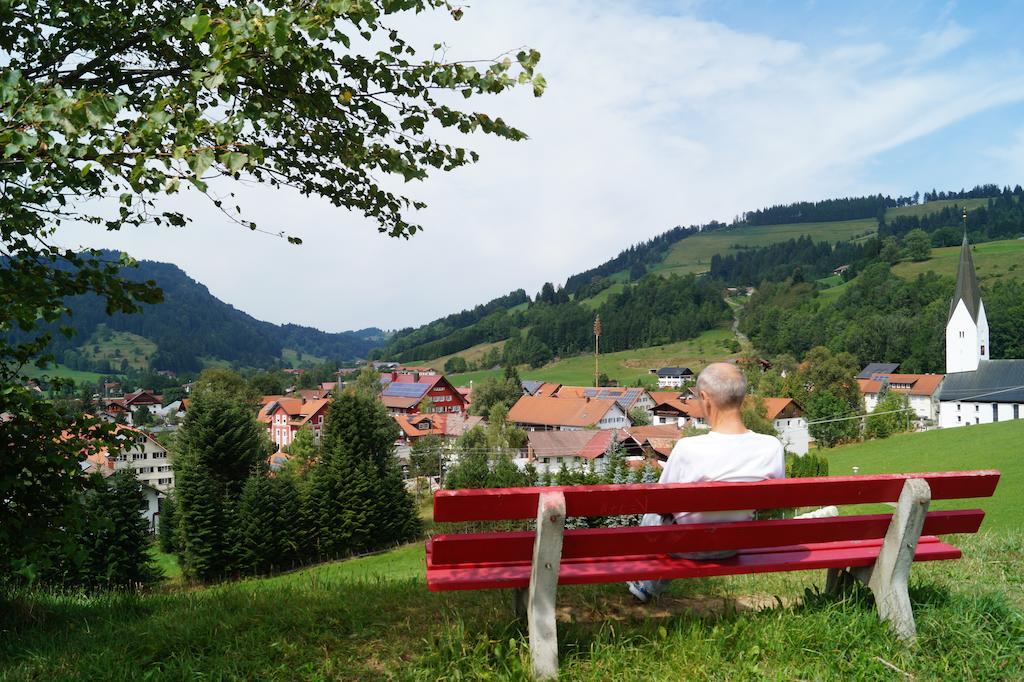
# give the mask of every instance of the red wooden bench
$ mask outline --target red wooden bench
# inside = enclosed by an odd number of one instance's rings
[[[557,675],[557,645],[554,607],[556,584],[581,584],[819,569],[828,569],[826,588],[834,591],[856,577],[874,592],[878,613],[904,639],[914,638],[916,630],[906,588],[911,562],[959,559],[962,551],[934,536],[978,531],[985,512],[978,509],[928,512],[929,501],[992,496],[1000,475],[996,470],[776,480],[750,483],[611,485],[438,491],[434,498],[434,521],[442,522],[536,519],[538,531],[437,534],[426,544],[427,584],[430,591],[515,588],[517,612],[527,616],[532,662],[537,678]],[[779,508],[897,502],[894,513],[835,517],[665,526],[564,530],[565,517]],[[669,557],[669,553],[738,550],[738,554],[725,560],[698,561]]]

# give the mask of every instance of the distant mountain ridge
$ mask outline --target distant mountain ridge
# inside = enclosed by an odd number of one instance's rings
[[[102,299],[94,295],[79,296],[69,301],[73,313],[70,320],[62,320],[77,331],[70,340],[56,333],[51,348],[59,361],[79,355],[74,349],[85,344],[102,324],[112,331],[126,332],[146,338],[156,344],[157,349],[150,361],[150,369],[188,372],[202,369],[205,360],[225,361],[239,367],[269,368],[281,364],[283,350],[291,349],[307,355],[342,361],[364,357],[387,338],[386,332],[376,327],[331,334],[311,327],[293,324],[279,325],[259,320],[212,295],[205,285],[191,278],[177,265],[140,259],[138,267],[124,269],[121,276],[134,281],[154,280],[164,292],[163,303],[144,306],[139,314],[107,316]]]

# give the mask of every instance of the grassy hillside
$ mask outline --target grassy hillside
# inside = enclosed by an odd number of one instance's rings
[[[914,205],[886,209],[886,217],[887,221],[898,216],[922,216],[938,212],[947,207],[958,206],[966,209],[970,211],[987,205],[988,199],[982,198],[978,199],[968,199],[940,200]]]
[[[701,234],[678,241],[666,255],[663,261],[651,270],[667,275],[673,273],[683,274],[703,272],[709,270],[711,257],[716,254],[724,255],[736,252],[735,245],[756,247],[789,240],[805,235],[810,235],[817,240],[827,240],[832,242],[851,239],[874,232],[877,228],[877,220],[873,219],[763,226],[741,226],[736,228]]]
[[[899,435],[883,440],[875,440],[824,451],[829,460],[831,475],[850,475],[854,466],[859,466],[859,474],[997,469],[1003,474],[994,497],[990,499],[934,502],[935,509],[982,508],[987,514],[983,529],[1009,531],[1024,528],[1024,460],[1021,456],[1021,444],[1024,440],[1024,420],[993,424]]]
[[[242,581],[204,589],[173,588],[153,593],[88,596],[72,593],[25,594],[0,611],[0,677],[7,679],[98,679],[425,680],[526,679],[529,665],[525,625],[513,619],[508,591],[429,593],[424,583],[423,546],[419,543],[376,556],[323,565],[276,578]],[[869,596],[862,589],[843,599],[817,593],[824,579],[821,571],[678,581],[656,606],[636,605],[621,584],[561,587],[558,596],[562,680],[792,679],[1020,679],[1024,674],[1024,609],[1020,582],[1024,571],[1023,536],[990,534],[965,540],[963,560],[914,566],[911,591],[919,632],[919,646],[910,649],[895,641],[874,613]]]
[[[505,344],[504,340],[495,342],[481,343],[456,353],[438,357],[428,361],[418,362],[410,362],[404,364],[415,366],[429,366],[439,371],[443,371],[444,365],[451,357],[457,355],[463,358],[469,362],[477,362],[492,348],[496,347],[500,348]]]
[[[980,284],[990,284],[999,278],[1014,279],[1024,279],[1024,240],[1016,239],[981,243],[974,246],[972,254]],[[919,262],[902,262],[893,267],[893,272],[904,278],[911,279],[924,272],[932,271],[955,279],[958,266],[961,246],[933,249],[930,260]]]
[[[38,378],[45,376],[52,378],[68,379],[73,380],[77,384],[81,383],[96,384],[106,375],[94,372],[74,370],[59,364],[55,364],[46,370],[41,370],[34,367],[26,367],[25,372],[29,377]]]
[[[120,369],[123,360],[127,360],[130,367],[134,369],[144,370],[149,368],[150,361],[157,350],[157,345],[147,338],[128,332],[110,330],[104,325],[100,325],[87,342],[77,349],[83,357],[92,362],[108,361],[112,369],[116,371]]]
[[[288,366],[293,368],[308,367],[324,363],[327,358],[306,353],[302,353],[292,348],[282,348],[282,359]]]
[[[724,342],[735,338],[730,329],[725,327],[708,331],[693,339],[664,345],[604,354],[600,355],[600,371],[624,385],[634,383],[638,377],[651,378],[649,369],[664,366],[688,366],[697,371],[708,363],[738,356],[725,347]],[[594,377],[594,359],[592,353],[558,360],[538,369],[518,368],[522,379],[537,379],[572,385],[592,385]],[[478,383],[487,377],[501,375],[501,370],[473,372],[452,375],[448,377],[456,386],[467,386],[471,380]]]

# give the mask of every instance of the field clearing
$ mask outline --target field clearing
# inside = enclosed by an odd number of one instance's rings
[[[504,346],[505,340],[500,341],[482,343],[452,354],[446,355],[427,361],[421,361],[402,363],[411,366],[429,366],[439,371],[443,371],[444,365],[449,359],[455,356],[459,356],[470,362],[479,362],[490,349],[496,347],[500,349]]]
[[[78,370],[74,370],[59,364],[52,364],[45,370],[32,366],[25,366],[24,371],[27,376],[38,379],[44,376],[52,378],[69,379],[73,381],[77,384],[86,383],[95,384],[100,382],[104,376],[122,376],[118,373],[103,374],[95,372]]]
[[[290,368],[310,367],[324,363],[327,359],[324,357],[317,356],[307,353],[303,353],[300,360],[298,350],[290,348],[282,348],[282,359]]]
[[[886,219],[890,220],[895,217],[900,216],[922,216],[938,212],[947,207],[958,206],[961,208],[966,208],[968,211],[987,206],[988,199],[984,198],[978,199],[967,199],[939,200],[916,205],[906,206],[886,209]]]
[[[688,366],[696,372],[711,362],[737,357],[740,353],[732,353],[724,347],[723,342],[735,338],[728,326],[707,331],[695,338],[661,346],[648,347],[610,353],[602,353],[600,357],[600,371],[619,381],[620,385],[633,385],[639,377],[654,381],[649,369],[665,366]],[[594,358],[592,353],[561,359],[537,369],[522,366],[517,369],[522,379],[535,379],[571,385],[593,386],[594,374]],[[489,370],[449,375],[448,379],[456,386],[467,386],[472,381],[477,383],[489,377],[502,375],[502,370]]]
[[[613,284],[592,297],[580,300],[580,304],[592,309],[596,309],[608,300],[611,296],[622,292],[625,287],[625,283],[620,281]]]
[[[710,267],[711,257],[716,254],[726,255],[737,252],[733,245],[756,247],[784,241],[810,234],[815,240],[839,241],[846,240],[877,231],[877,219],[862,219],[857,220],[758,226],[744,226],[685,238],[674,244],[662,262],[650,270],[665,275],[674,273],[683,274],[706,272]]]
[[[973,246],[972,254],[979,283],[985,285],[990,285],[1001,279],[1024,279],[1024,239],[1014,239],[980,243]],[[892,268],[894,273],[906,279],[913,279],[919,274],[931,271],[955,279],[960,256],[961,246],[932,249],[930,260],[919,262],[900,262]]]
[[[851,475],[853,466],[858,466],[860,474],[998,469],[1002,475],[994,496],[988,499],[934,502],[933,509],[983,508],[987,513],[982,528],[991,531],[1012,531],[1024,528],[1024,459],[1021,455],[1021,444],[1024,440],[1024,419],[1007,422],[897,435],[884,440],[875,440],[820,451],[828,457],[831,475]]]
[[[112,370],[120,371],[123,361],[127,360],[129,367],[136,369],[148,369],[151,358],[157,353],[157,347],[155,343],[144,337],[128,332],[108,330],[105,325],[100,325],[87,342],[76,349],[83,357],[92,362],[108,361]]]

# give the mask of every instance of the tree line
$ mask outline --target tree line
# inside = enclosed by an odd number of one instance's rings
[[[814,241],[811,236],[805,235],[794,239],[765,246],[746,249],[727,255],[714,254],[710,263],[710,277],[732,284],[756,286],[763,281],[781,281],[796,274],[797,278],[816,279],[827,276],[840,266],[852,264],[865,257],[865,245],[847,241],[843,241],[832,244],[827,241]]]
[[[174,462],[176,481],[174,494],[165,505],[161,540],[165,549],[175,552],[186,575],[199,581],[212,581],[234,576],[263,574],[316,561],[336,559],[392,546],[417,538],[423,529],[412,498],[406,490],[393,452],[398,428],[376,396],[346,392],[330,404],[320,447],[313,446],[311,434],[306,434],[304,452],[296,451],[287,468],[274,474],[268,466],[269,445],[264,428],[254,420],[250,406],[222,393],[210,392],[197,396],[180,429]]]

